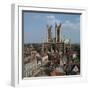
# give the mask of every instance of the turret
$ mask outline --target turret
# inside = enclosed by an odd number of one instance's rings
[[[59,26],[55,25],[55,32],[56,42],[61,42],[61,24],[57,25]]]

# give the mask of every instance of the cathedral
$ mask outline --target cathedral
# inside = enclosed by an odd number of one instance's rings
[[[43,48],[42,49],[44,53],[53,52],[55,53],[56,52],[64,54],[67,54],[71,49],[71,44],[69,40],[69,42],[65,42],[65,40],[62,40],[61,33],[61,25],[62,27],[61,22],[59,25],[55,24],[55,37],[52,37],[52,26],[49,26],[48,24],[47,29],[47,41],[45,42],[43,42]]]

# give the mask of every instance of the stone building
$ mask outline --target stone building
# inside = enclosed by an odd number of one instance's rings
[[[43,50],[41,50],[45,53],[47,53],[49,52],[47,51],[52,52],[52,51],[60,53],[65,54],[71,49],[71,46],[70,41],[66,43],[66,40],[62,40],[61,33],[61,24],[57,25],[56,23],[55,28],[55,37],[52,37],[51,33],[52,35],[52,29],[51,31],[52,26],[48,26],[47,29],[47,35],[48,33],[47,37],[47,41],[45,42],[43,42]]]

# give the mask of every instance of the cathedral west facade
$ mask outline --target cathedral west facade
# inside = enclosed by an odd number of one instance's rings
[[[71,49],[71,45],[70,41],[66,43],[65,40],[62,40],[61,31],[61,26],[63,25],[59,24],[60,25],[55,24],[55,37],[52,37],[52,26],[49,26],[48,24],[47,29],[47,41],[45,42],[43,42],[43,52],[48,53],[49,52],[53,52],[51,51],[56,52],[64,54],[67,54]]]

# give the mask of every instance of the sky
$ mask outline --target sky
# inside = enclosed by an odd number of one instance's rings
[[[27,11],[23,11],[23,23],[24,39],[24,43],[39,43],[43,42],[44,39],[46,42],[47,34],[47,25],[52,25],[52,36],[55,37],[55,23],[60,24],[61,22],[61,36],[63,40],[66,39],[70,39],[71,41],[71,43],[80,43],[80,14],[63,13],[55,13],[51,12],[53,13],[47,12],[39,12]]]

